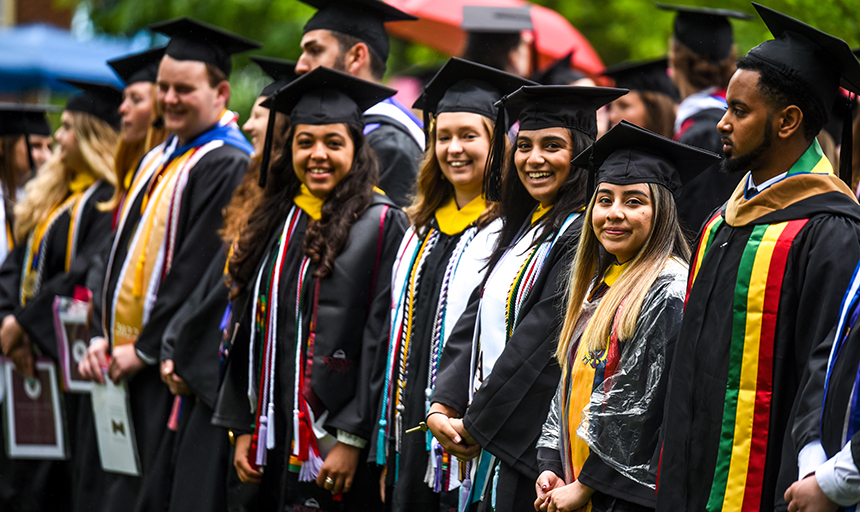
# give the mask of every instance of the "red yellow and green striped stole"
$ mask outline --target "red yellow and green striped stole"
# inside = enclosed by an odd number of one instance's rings
[[[729,366],[720,439],[714,477],[707,506],[708,511],[752,511],[759,510],[767,448],[773,378],[774,343],[781,290],[787,259],[794,239],[806,223],[807,218],[774,224],[758,225],[754,227],[741,257],[734,294]],[[721,222],[715,217],[706,225],[689,282],[691,287],[704,254],[711,244]]]

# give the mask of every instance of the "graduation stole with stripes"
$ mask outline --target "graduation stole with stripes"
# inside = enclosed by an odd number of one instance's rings
[[[707,505],[708,511],[753,511],[759,509],[766,460],[772,395],[774,345],[782,284],[789,252],[795,238],[809,219],[797,219],[773,224],[762,224],[754,226],[742,254],[736,280],[732,311],[732,328],[729,365],[721,431],[714,477]],[[687,298],[704,259],[720,229],[727,223],[721,214],[716,214],[705,226],[694,257],[688,284]],[[800,174],[832,174],[832,167],[814,143],[789,171],[788,176]]]
[[[46,257],[46,241],[57,220],[66,212],[70,212],[69,228],[66,247],[64,270],[68,273],[75,256],[80,228],[81,215],[83,208],[96,189],[98,182],[92,174],[86,173],[79,173],[69,185],[69,195],[54,206],[48,216],[43,220],[29,233],[26,244],[25,259],[21,274],[20,297],[21,304],[25,305],[27,301],[38,293],[42,282]]]

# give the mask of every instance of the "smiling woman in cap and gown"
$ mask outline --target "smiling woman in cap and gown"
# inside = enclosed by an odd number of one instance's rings
[[[567,310],[556,354],[563,376],[538,445],[541,474],[537,482],[536,509],[570,511],[589,505],[593,511],[654,510],[656,481],[650,470],[656,455],[667,380],[682,315],[690,250],[678,221],[673,195],[687,177],[720,160],[718,155],[680,144],[622,121],[574,160],[574,164],[589,167],[597,174],[597,186],[585,215],[586,219],[568,282]]]
[[[470,293],[482,280],[501,222],[494,222],[494,207],[481,194],[487,159],[493,140],[494,104],[504,95],[532,82],[492,68],[453,57],[431,80],[414,106],[433,116],[430,126],[429,145],[418,179],[418,195],[408,211],[413,225],[401,242],[393,272],[388,350],[384,363],[386,372],[376,435],[372,437],[371,461],[386,467],[386,503],[393,510],[446,510],[456,505],[459,474],[456,458],[448,454],[426,431],[404,432],[424,421],[433,389],[440,356],[450,333],[467,304]]]
[[[756,3],[754,7],[776,38],[757,45],[740,62],[727,91],[729,109],[718,125],[725,141],[725,168],[743,177],[725,207],[714,212],[702,231],[692,261],[686,306],[670,378],[664,421],[657,510],[785,510],[784,492],[792,482],[809,474],[826,458],[820,442],[819,424],[831,330],[836,321],[841,300],[860,255],[860,209],[850,189],[835,176],[815,137],[825,122],[841,83],[855,93],[860,91],[860,64],[841,40]]]
[[[378,172],[373,152],[362,134],[362,112],[395,92],[390,89],[322,66],[298,78],[264,103],[274,110],[289,113],[292,127],[283,153],[268,167],[269,138],[264,146],[261,181],[266,187],[263,200],[251,216],[229,263],[236,290],[234,323],[238,323],[213,421],[233,431],[237,441],[234,464],[242,481],[260,481],[260,507],[265,510],[319,508],[323,510],[373,510],[381,508],[377,483],[366,461],[381,378],[373,377],[373,367],[385,328],[391,282],[390,274],[397,247],[406,227],[405,215],[374,187]]]

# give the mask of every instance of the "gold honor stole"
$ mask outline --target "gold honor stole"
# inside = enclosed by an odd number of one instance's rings
[[[708,511],[757,511],[760,505],[767,448],[772,392],[774,343],[778,310],[786,263],[793,241],[809,219],[799,219],[780,223],[759,225],[754,227],[741,257],[734,294],[729,366],[721,432],[715,472],[707,507]],[[706,224],[694,262],[688,289],[692,287],[702,261],[723,221],[718,214]]]
[[[134,189],[141,186],[151,189],[141,204],[142,214],[121,270],[114,298],[114,310],[112,332],[114,346],[135,342],[143,327],[147,299],[169,269],[171,248],[162,246],[172,243],[168,236],[171,220],[175,216],[184,183],[188,172],[206,151],[200,151],[206,145],[190,148],[183,154],[171,160],[165,169],[156,169],[149,179],[133,184]],[[163,161],[161,157],[153,159],[152,165],[160,166]],[[133,202],[130,195],[124,208],[129,208]],[[150,173],[140,172],[144,176]]]

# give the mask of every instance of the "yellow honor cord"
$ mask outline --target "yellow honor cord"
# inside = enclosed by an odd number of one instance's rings
[[[440,231],[448,236],[460,233],[473,224],[486,209],[486,200],[480,195],[461,208],[458,207],[453,196],[440,207],[436,211],[434,215],[439,226]]]

